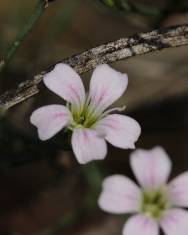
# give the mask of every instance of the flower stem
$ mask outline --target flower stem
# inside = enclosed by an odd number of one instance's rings
[[[28,20],[25,25],[17,35],[16,37],[10,46],[6,49],[2,58],[0,61],[0,70],[1,72],[11,59],[17,50],[20,46],[22,42],[30,31],[32,30],[36,23],[47,7],[48,5],[48,1],[46,0],[38,0],[38,1],[32,14]]]
[[[89,187],[92,192],[93,193],[98,195],[99,191],[100,193],[101,187],[101,183],[103,179],[103,177],[102,173],[99,168],[95,162],[92,162],[82,167],[83,171],[84,174]]]

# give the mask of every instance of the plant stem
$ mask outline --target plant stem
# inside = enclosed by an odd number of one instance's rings
[[[106,6],[118,9],[118,10],[123,11],[130,13],[135,13],[147,16],[156,17],[160,16],[161,12],[161,11],[158,7],[154,7],[141,4],[137,4],[133,3],[128,0],[102,0],[102,1]]]
[[[101,187],[103,179],[103,175],[99,168],[95,162],[92,162],[82,167],[85,178],[88,185],[88,193],[85,198],[85,208],[88,210],[93,210],[95,207],[96,209],[97,199],[101,190]]]
[[[188,11],[188,3],[182,2],[181,2],[178,0],[168,0],[168,2],[165,8],[165,9],[156,6],[152,6],[139,3],[133,3],[132,1],[128,0],[99,0],[107,6],[113,8],[117,9],[121,11],[124,11],[128,13],[134,13],[142,15],[149,17],[155,17],[161,19],[172,13],[180,12],[183,13]]]
[[[148,6],[141,4],[133,4],[129,3],[130,5],[130,11],[131,11],[135,13],[140,14],[145,16],[158,17],[161,15],[161,10],[159,8],[155,7]]]
[[[92,163],[89,163],[82,168],[87,182],[90,188],[94,193],[98,193],[99,190],[100,192],[101,187],[101,183],[103,178],[102,174],[99,168],[95,162],[90,162]]]
[[[17,50],[20,46],[22,42],[30,31],[32,30],[38,20],[45,10],[48,5],[46,0],[38,0],[38,1],[32,14],[23,28],[18,34],[10,46],[6,49],[2,58],[0,61],[0,70],[1,72],[11,59]]]

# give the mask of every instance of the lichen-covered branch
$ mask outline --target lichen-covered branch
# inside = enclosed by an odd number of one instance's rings
[[[188,25],[180,25],[167,28],[164,28],[145,33],[140,33],[126,38],[122,38],[115,41],[104,44],[94,48],[88,50],[78,55],[76,55],[62,61],[60,61],[70,65],[80,74],[86,72],[95,68],[98,64],[105,63],[110,63],[135,56],[161,50],[165,48],[180,47],[178,46],[188,45]],[[38,86],[42,80],[44,74],[52,70],[54,66],[51,66],[50,68],[44,71],[39,74],[34,76],[33,80],[27,80],[19,85],[16,89],[12,90],[6,92],[0,96],[0,110],[6,110],[13,106],[22,102],[35,95],[40,92],[43,88]]]

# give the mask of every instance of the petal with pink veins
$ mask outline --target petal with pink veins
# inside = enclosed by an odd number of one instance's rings
[[[103,182],[102,189],[103,187],[102,192],[100,196],[98,201],[99,207],[103,210],[107,212],[119,214],[125,213],[136,212],[139,210],[140,205],[142,197],[141,191],[138,187],[133,181],[126,177],[121,175],[114,175],[106,178]]]
[[[85,90],[83,84],[83,83],[80,77],[70,66],[66,64],[61,63],[56,65],[52,71],[44,75],[44,79],[43,79],[45,84],[48,88],[49,89],[64,99],[72,104],[78,109],[79,109],[84,105],[85,99]]]
[[[40,139],[42,140],[46,140],[52,137],[57,133],[63,128],[67,125],[72,122],[72,115],[68,109],[65,106],[61,105],[48,105],[40,108],[39,108],[33,112],[30,118],[30,122],[38,128],[38,134]]]
[[[127,75],[116,71],[106,64],[101,65],[97,66],[92,75],[90,83],[90,90],[89,94],[91,98],[91,107],[92,105],[96,107],[97,107],[98,110],[102,111],[104,110],[118,99],[123,94],[127,87],[128,82],[128,78]]]
[[[187,235],[188,233],[188,213],[186,210],[180,209],[171,209],[167,211],[162,218],[161,217],[160,224],[161,225],[163,232],[164,230],[165,235]]]
[[[139,214],[130,218],[125,224],[123,230],[123,235],[159,235],[159,227],[157,223],[157,222],[150,218],[140,214]]]
[[[135,143],[140,135],[141,131],[141,128],[139,124],[133,119],[127,116],[116,114],[111,114],[102,119],[96,123],[95,128],[96,130],[100,131],[104,131],[105,135],[105,138],[108,142],[117,147],[125,149],[131,149],[135,148]]]
[[[135,151],[131,154],[130,161],[132,169],[139,183],[145,188],[157,188],[164,185],[166,182],[168,178],[171,171],[171,162],[167,154],[162,147],[156,147],[150,150],[145,150],[139,149]]]
[[[184,172],[169,183],[168,188],[170,199],[172,204],[176,206],[184,207],[188,207],[188,172]]]
[[[75,128],[72,135],[72,140],[71,140],[73,151],[77,159],[80,164],[85,164],[93,160],[100,160],[104,159],[107,153],[107,146],[105,140],[99,136],[97,132],[94,130],[89,129],[85,128]]]

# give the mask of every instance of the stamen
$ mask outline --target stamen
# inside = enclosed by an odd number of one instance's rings
[[[86,108],[89,106],[91,99],[90,95],[87,93],[86,94],[86,98],[84,106]]]
[[[90,119],[92,117],[96,117],[96,119],[99,115],[100,117],[100,113],[98,109],[101,107],[98,106],[97,108],[95,104],[91,103],[90,102],[87,108],[86,115],[86,119]]]
[[[116,111],[121,112],[125,110],[126,108],[126,106],[121,106],[123,107],[117,107],[109,109],[100,115],[99,119],[100,117],[100,119],[105,117],[106,116],[110,113]]]
[[[162,214],[169,208],[170,208],[170,204],[168,198],[167,191],[166,193],[165,189],[160,189],[156,191],[143,192],[143,196],[141,206],[141,212],[155,219],[157,219],[161,218]]]
[[[96,121],[104,117],[110,113],[114,111],[116,111],[120,112],[124,110],[125,110],[126,107],[125,106],[112,108],[103,112],[103,109],[101,105],[96,106],[91,100],[91,98],[89,94],[86,94],[86,97],[84,105],[78,109],[74,104],[66,103],[67,107],[71,112],[73,116],[74,122],[71,126],[75,127],[79,125],[86,127],[90,127],[94,125]]]

